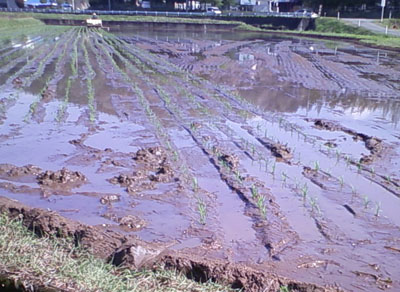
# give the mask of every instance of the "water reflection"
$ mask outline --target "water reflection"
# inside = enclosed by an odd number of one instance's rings
[[[286,113],[293,113],[308,112],[312,111],[320,114],[323,108],[328,108],[332,110],[338,110],[351,116],[355,119],[366,119],[380,117],[386,119],[397,126],[400,120],[400,100],[394,99],[375,99],[369,98],[353,93],[332,92],[319,90],[312,90],[301,87],[286,88],[286,93],[279,90],[274,90],[264,87],[254,87],[250,89],[239,90],[240,94],[248,100],[267,111]]]

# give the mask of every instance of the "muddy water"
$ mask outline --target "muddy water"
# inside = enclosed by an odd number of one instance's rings
[[[400,58],[394,53],[341,42],[285,38],[259,34],[186,32],[116,31],[111,34],[74,28],[55,37],[38,37],[38,55],[27,49],[14,54],[8,47],[1,48],[1,53],[12,58],[3,61],[7,70],[0,70],[0,194],[30,205],[54,210],[69,218],[135,235],[144,240],[164,244],[166,248],[242,263],[300,281],[338,287],[352,291],[399,291],[400,272],[397,265],[400,255],[400,164]]]

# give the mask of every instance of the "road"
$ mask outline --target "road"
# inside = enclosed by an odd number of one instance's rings
[[[362,27],[371,31],[375,33],[385,33],[385,27],[380,25],[375,22],[380,20],[372,19],[368,19],[348,18],[343,18],[342,21],[354,26],[358,26],[360,22]],[[388,29],[388,35],[391,35],[400,37],[400,30],[396,29]]]

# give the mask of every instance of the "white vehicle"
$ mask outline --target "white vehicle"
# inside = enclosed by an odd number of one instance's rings
[[[307,9],[302,9],[295,11],[295,14],[298,15],[302,15],[307,16],[313,18],[318,18],[319,16],[318,14],[314,12],[310,9],[309,9],[305,8]]]
[[[206,10],[206,14],[209,15],[221,15],[221,12],[219,8],[217,7],[207,7]]]

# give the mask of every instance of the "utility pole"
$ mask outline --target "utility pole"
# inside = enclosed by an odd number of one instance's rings
[[[383,22],[384,14],[384,9],[386,4],[386,0],[381,0],[382,13],[381,14],[381,24]]]
[[[108,8],[110,12],[111,10],[111,0],[108,0]]]

